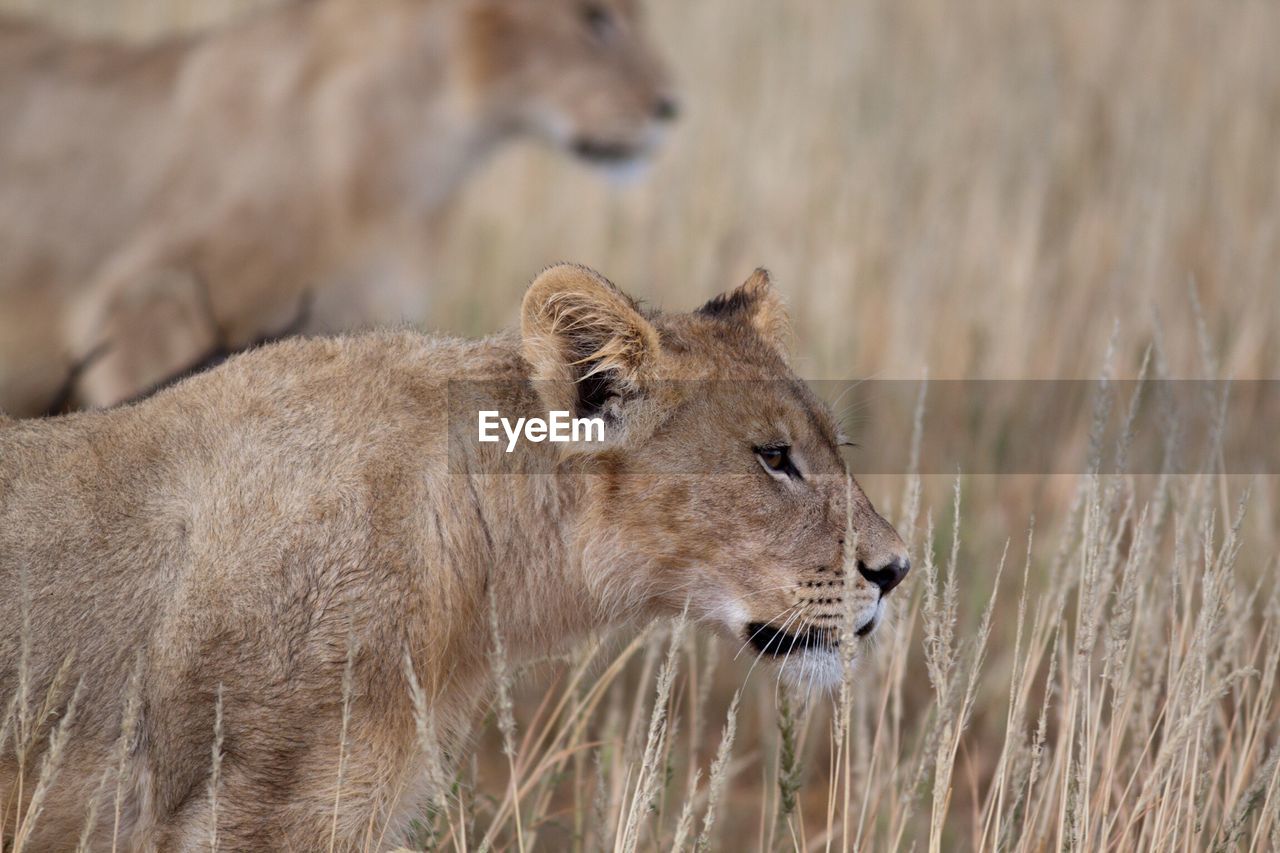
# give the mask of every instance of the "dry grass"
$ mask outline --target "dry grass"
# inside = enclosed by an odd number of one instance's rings
[[[1160,376],[1274,377],[1280,358],[1280,63],[1273,61],[1280,7],[1266,0],[1050,3],[1038,0],[703,1],[654,0],[654,23],[682,80],[687,117],[646,183],[616,190],[546,151],[513,150],[487,171],[448,223],[435,292],[440,326],[469,334],[512,320],[522,286],[539,266],[562,257],[593,264],[654,302],[684,306],[735,283],[760,263],[772,268],[795,312],[802,372],[811,377],[1075,377],[1135,375],[1154,344]],[[472,761],[452,770],[446,792],[418,822],[416,840],[427,849],[667,849],[739,849],[1280,850],[1280,599],[1275,478],[1073,477],[873,478],[868,490],[912,542],[916,570],[898,595],[896,618],[834,703],[788,696],[768,669],[733,659],[736,649],[692,636],[672,644],[657,630],[622,645],[600,643],[509,683]],[[251,2],[64,1],[51,12],[89,27],[144,33],[217,19]],[[0,720],[0,745],[21,750],[33,728],[24,699]],[[0,833],[16,833],[37,816],[0,813]],[[972,437],[995,454],[998,435]],[[423,744],[434,742],[424,710]]]

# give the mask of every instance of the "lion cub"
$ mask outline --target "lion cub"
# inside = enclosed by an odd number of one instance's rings
[[[103,773],[127,749],[122,835],[134,849],[207,848],[213,830],[225,850],[306,850],[359,848],[369,837],[395,839],[419,804],[423,771],[409,672],[421,687],[446,754],[456,754],[490,682],[490,606],[513,655],[544,655],[596,630],[681,613],[780,660],[792,677],[831,684],[840,678],[840,625],[854,644],[877,629],[886,595],[909,569],[903,543],[848,476],[833,415],[787,367],[785,313],[763,272],[690,314],[648,312],[589,269],[562,264],[538,275],[523,300],[521,330],[473,342],[390,331],[333,339],[291,340],[246,353],[132,406],[47,420],[2,422],[0,438],[0,707],[8,707],[25,660],[24,703],[51,702],[26,763],[25,797],[33,789],[40,745],[81,681],[60,772],[34,831],[38,846],[59,847],[76,838]],[[491,410],[513,420],[563,412],[604,422],[599,440],[481,442],[476,419]],[[223,744],[215,818],[209,792],[215,706],[221,696]],[[13,808],[19,768],[11,750],[0,758],[0,802]],[[351,694],[340,798],[335,791],[349,654]],[[113,808],[103,803],[101,833],[110,838]]]
[[[644,33],[638,0],[294,0],[209,34],[140,46],[64,37],[37,25],[0,19],[0,388],[0,412],[22,417],[60,408],[112,405],[267,338],[295,331],[332,331],[426,319],[427,233],[443,205],[502,142],[534,136],[596,165],[626,165],[650,156],[676,110],[667,75]]]

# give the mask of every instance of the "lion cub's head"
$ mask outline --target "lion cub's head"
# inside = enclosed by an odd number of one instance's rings
[[[491,108],[502,114],[513,129],[536,134],[590,163],[607,166],[624,166],[643,159],[656,148],[665,125],[676,117],[677,106],[665,69],[645,36],[639,0],[471,0],[467,22],[467,44],[473,82]]]
[[[565,452],[587,472],[589,502],[582,528],[585,579],[599,597],[622,612],[675,613],[687,606],[694,617],[717,625],[762,654],[784,658],[784,672],[798,680],[831,685],[840,675],[840,627],[857,642],[875,631],[883,615],[883,599],[904,577],[910,567],[903,543],[850,476],[839,450],[844,440],[830,411],[787,366],[788,318],[764,271],[688,315],[646,312],[597,273],[577,266],[556,266],[543,273],[528,290],[522,309],[523,352],[546,408],[605,419],[605,442],[567,446]]]

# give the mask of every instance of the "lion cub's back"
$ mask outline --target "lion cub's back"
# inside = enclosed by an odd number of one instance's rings
[[[43,420],[3,422],[0,431],[0,561],[12,564],[19,556],[54,569],[95,560],[102,566],[119,558],[137,564],[172,559],[166,543],[183,541],[193,526],[208,521],[222,531],[244,527],[269,531],[333,501],[371,501],[371,485],[444,471],[447,441],[446,370],[465,359],[466,345],[440,343],[407,331],[332,339],[291,340],[237,356],[212,372],[195,376],[134,406]]]

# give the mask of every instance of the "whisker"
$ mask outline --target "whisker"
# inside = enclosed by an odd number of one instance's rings
[[[790,660],[790,656],[799,643],[799,637],[794,637],[786,651],[783,655],[783,660],[779,663],[775,686],[775,703],[778,698],[778,690],[780,687],[781,676],[784,668]],[[802,611],[797,616],[803,615]]]
[[[787,628],[796,620],[802,616],[802,610],[798,609],[777,629],[779,637],[785,637],[787,632]],[[749,679],[756,666],[760,661],[765,653],[769,652],[769,647],[770,643],[766,643],[765,647],[758,652],[755,660],[749,669],[743,684]],[[791,646],[788,650],[787,655],[794,648],[795,640],[792,640]],[[796,609],[801,605],[795,605]],[[778,642],[785,642],[785,639]],[[784,662],[786,656],[784,653]]]
[[[748,637],[733,658],[735,660],[739,657],[741,653],[762,630],[771,625],[772,622],[782,617],[790,611],[801,606],[801,603],[795,603],[781,611],[771,619],[761,623],[759,628]]]

